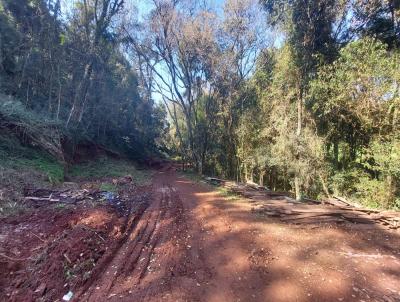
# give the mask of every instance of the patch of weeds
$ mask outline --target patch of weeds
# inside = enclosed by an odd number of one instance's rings
[[[236,201],[240,200],[239,195],[223,187],[216,185],[209,184],[209,183],[203,180],[202,176],[194,172],[190,171],[185,171],[187,172],[181,172],[180,174],[184,177],[185,177],[192,181],[197,183],[201,183],[215,190],[219,193],[225,198],[230,201]]]
[[[77,179],[99,179],[109,177],[121,177],[127,175],[131,175],[135,183],[139,185],[143,185],[150,181],[151,175],[151,171],[142,170],[138,170],[132,162],[127,160],[121,159],[113,159],[104,157],[97,160],[83,163],[72,166],[69,172],[70,176]]]
[[[227,200],[232,201],[236,201],[240,200],[240,196],[237,194],[223,187],[217,187],[217,191],[227,199]]]
[[[66,264],[64,262],[64,267],[63,265],[64,270],[64,274],[65,278],[67,281],[72,279],[76,277],[74,273],[72,268],[71,268]]]
[[[113,193],[117,192],[117,186],[111,183],[102,183],[100,186],[100,191],[102,191],[115,192]]]
[[[29,168],[36,169],[44,173],[48,178],[49,182],[57,184],[62,182],[64,178],[64,171],[63,166],[56,161],[52,159],[42,155],[32,159],[27,159],[21,158],[14,161],[22,168]]]
[[[192,181],[197,183],[204,182],[204,179],[203,181],[202,176],[192,171],[183,171],[185,172],[180,172],[180,173],[182,176],[187,178]]]
[[[1,204],[0,205],[0,216],[7,216],[16,215],[22,213],[25,209],[25,207],[18,202],[6,202]]]
[[[57,160],[46,153],[32,147],[22,145],[18,139],[12,136],[0,135],[0,165],[7,168],[18,170],[39,172],[45,175],[50,183],[59,183],[63,181],[64,177],[64,167]]]
[[[66,281],[70,281],[77,278],[81,276],[84,281],[88,280],[90,277],[92,271],[95,266],[95,262],[94,259],[91,258],[84,260],[81,262],[79,261],[74,264],[70,264],[64,263],[64,274]]]
[[[58,204],[57,202],[54,206],[55,209],[64,209],[68,206],[64,203],[60,202]]]

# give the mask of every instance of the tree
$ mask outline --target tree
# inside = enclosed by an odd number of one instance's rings
[[[133,62],[129,62],[121,46],[127,40],[122,29],[123,15],[127,13],[124,9],[123,0],[78,0],[72,3],[70,11],[62,13],[60,0],[46,1],[22,1],[0,0],[0,90],[22,102],[26,110],[42,116],[53,128],[55,123],[67,149],[73,153],[76,144],[83,141],[106,145],[129,153],[133,156],[144,156],[144,153],[156,151],[156,141],[162,134],[165,127],[163,109],[154,105],[153,99],[143,94],[139,86],[142,77],[136,70]]]
[[[397,176],[388,167],[387,163],[392,156],[396,156],[395,146],[399,133],[399,123],[398,116],[400,100],[399,95],[399,74],[398,67],[400,63],[398,53],[389,53],[386,46],[381,42],[370,38],[365,38],[349,44],[340,51],[340,57],[334,62],[321,68],[316,79],[312,83],[311,93],[315,101],[313,108],[319,127],[320,134],[325,136],[329,147],[332,143],[335,147],[332,156],[336,169],[349,169],[355,166],[368,172],[370,177],[379,179],[381,174],[391,178],[389,187],[393,187],[393,183]],[[397,193],[393,193],[391,197],[385,199],[392,204]],[[387,146],[387,152],[380,148],[377,146]],[[397,192],[392,188],[389,192]],[[382,158],[387,155],[387,161]],[[342,156],[339,160],[339,152]]]
[[[79,25],[83,27],[84,32],[83,36],[85,45],[87,46],[87,53],[82,73],[82,75],[79,80],[78,85],[74,94],[73,100],[70,112],[66,122],[66,128],[73,119],[76,122],[81,122],[87,100],[87,95],[90,84],[90,80],[94,67],[95,67],[96,57],[99,53],[100,48],[107,38],[110,33],[108,31],[113,19],[122,9],[124,4],[124,0],[105,0],[99,1],[87,0],[83,0],[83,2],[78,2],[77,6],[81,6],[82,10],[78,10],[79,14],[75,16]]]

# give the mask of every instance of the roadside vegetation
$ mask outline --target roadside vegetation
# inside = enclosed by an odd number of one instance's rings
[[[144,22],[140,37],[147,37],[132,45],[154,73],[155,89],[162,95],[170,116],[171,124],[168,146],[172,153],[195,168],[198,173],[247,182],[256,182],[273,190],[293,192],[299,201],[304,197],[320,198],[334,195],[349,199],[369,207],[400,209],[399,172],[400,99],[399,6],[392,1],[263,1],[224,1],[222,14],[195,4],[187,6],[171,1],[161,1]],[[167,75],[156,73],[163,68],[174,71]]]
[[[148,182],[151,177],[151,171],[147,169],[138,169],[132,161],[125,159],[116,159],[105,157],[100,157],[98,159],[72,165],[70,169],[68,174],[71,179],[80,180],[97,179],[118,177],[127,176],[127,175],[132,176],[134,182],[138,184],[144,184]]]

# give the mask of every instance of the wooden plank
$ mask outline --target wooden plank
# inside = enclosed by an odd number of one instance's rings
[[[334,222],[338,223],[342,223],[345,222],[344,220],[338,217],[320,217],[316,218],[310,217],[309,218],[305,218],[296,220],[292,220],[291,223],[298,224],[312,224],[329,223]],[[281,218],[280,220],[282,220]]]
[[[320,217],[333,217],[329,215],[326,215],[326,213],[307,213],[298,215],[293,215],[286,217],[280,219],[284,221],[296,220],[303,219],[303,218]]]

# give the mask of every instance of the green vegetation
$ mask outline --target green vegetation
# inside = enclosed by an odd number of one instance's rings
[[[235,201],[239,200],[239,195],[223,187],[217,186],[219,185],[214,185],[210,184],[203,179],[201,175],[200,175],[194,171],[186,171],[181,173],[182,176],[189,179],[194,182],[199,183],[201,183],[215,190],[223,196],[228,200],[231,201]]]
[[[197,172],[227,178],[255,182],[276,190],[292,191],[299,200],[304,196],[320,198],[332,195],[339,195],[371,207],[398,209],[400,197],[400,176],[398,172],[400,128],[400,62],[399,33],[400,7],[391,1],[308,1],[262,0],[260,5],[255,1],[243,1],[225,0],[223,14],[210,14],[202,8],[192,11],[174,4],[157,7],[150,16],[150,21],[158,27],[144,26],[145,45],[161,59],[157,61],[148,60],[149,67],[156,71],[166,66],[172,71],[170,75],[171,88],[182,87],[181,91],[167,88],[158,90],[164,97],[172,124],[168,145],[174,155],[191,164]],[[281,35],[280,41],[270,42],[267,32],[273,31]],[[155,81],[163,87],[162,80],[155,76]],[[203,47],[194,47],[200,40]],[[164,49],[173,55],[165,56]]]
[[[217,187],[218,192],[226,198],[227,200],[232,201],[236,201],[240,200],[240,196],[237,194],[233,192],[228,190],[228,189],[221,187]]]
[[[181,172],[180,174],[184,177],[190,179],[192,181],[197,183],[204,182],[201,175],[200,175],[194,171],[186,170],[188,171]]]
[[[102,191],[117,192],[117,186],[111,183],[102,183],[100,187],[101,192]]]
[[[79,157],[80,145],[101,146],[133,159],[144,159],[168,154],[172,158],[178,158],[198,173],[243,181],[257,182],[272,189],[290,191],[300,200],[305,196],[319,198],[337,194],[368,206],[398,209],[400,205],[400,8],[397,1],[326,0],[225,0],[214,6],[211,1],[177,1],[171,0],[153,1],[147,6],[138,5],[137,15],[124,0],[76,0],[66,7],[58,0],[42,0],[28,1],[0,0],[0,131],[6,145],[9,136],[18,139],[28,155],[18,156],[8,150],[2,161],[10,165],[31,167],[43,172],[52,183],[62,180],[61,167]],[[139,181],[149,178],[130,165],[108,159],[79,165],[69,171],[74,178],[115,177],[131,173]],[[36,152],[31,150],[43,150],[52,158]]]
[[[84,163],[78,164],[72,166],[69,172],[69,176],[79,179],[99,179],[116,177],[120,177],[128,175],[132,176],[134,182],[140,185],[145,184],[150,180],[151,176],[151,171],[145,170],[138,170],[132,162],[128,160],[107,158],[108,157],[103,157],[96,160],[90,161]],[[112,184],[103,183],[102,186],[107,191],[115,191],[115,186]]]
[[[53,157],[36,148],[22,145],[19,139],[10,134],[8,135],[0,135],[0,164],[5,169],[21,170],[24,171],[34,170],[39,172],[47,177],[47,181],[51,183],[61,183],[64,179],[64,168],[62,164]]]
[[[5,216],[3,217],[15,215],[23,213],[25,208],[24,207],[21,203],[17,202],[13,201],[15,202],[9,202],[1,203],[0,206],[0,217]]]
[[[125,154],[133,158],[142,158],[150,154],[157,153],[159,145],[156,141],[165,129],[165,110],[154,102],[139,81],[139,72],[126,57],[122,49],[128,38],[123,31],[114,27],[125,13],[123,9],[124,0],[100,1],[73,1],[68,7],[72,10],[65,12],[59,0],[51,1],[44,0],[26,1],[0,0],[0,131],[11,130],[24,142],[41,148],[62,162],[74,157],[76,148],[81,143],[98,144]]]

